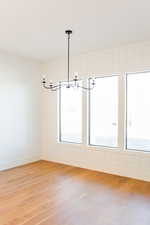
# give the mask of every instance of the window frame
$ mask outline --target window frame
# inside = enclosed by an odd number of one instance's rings
[[[92,78],[96,79],[112,77],[117,76],[118,78],[118,117],[117,124],[118,122],[117,135],[118,135],[117,140],[117,146],[99,145],[89,143],[91,142],[91,112],[90,108],[91,102],[91,92],[92,90],[87,91],[86,95],[85,93],[84,95],[83,90],[81,96],[82,100],[81,111],[82,122],[81,133],[82,133],[81,137],[81,141],[79,144],[78,142],[64,141],[62,140],[62,136],[61,123],[62,125],[61,116],[61,100],[62,100],[61,96],[61,92],[62,92],[61,88],[59,89],[57,97],[57,108],[58,106],[57,115],[57,124],[58,122],[57,131],[57,142],[63,144],[71,144],[75,146],[83,146],[89,150],[94,150],[98,151],[103,150],[115,150],[121,152],[126,152],[124,151],[131,152],[146,153],[150,153],[150,151],[140,149],[132,148],[127,148],[128,126],[128,76],[143,73],[150,73],[150,70],[142,70],[144,71],[133,72],[135,71],[129,72],[123,72],[120,74],[100,75]],[[87,87],[90,87],[90,82],[91,78],[87,79],[86,78],[86,83]],[[60,81],[59,84],[65,83],[65,81]],[[123,94],[121,91],[120,93],[120,88],[123,88]],[[83,79],[79,81],[83,82]],[[124,108],[120,110],[120,107]],[[121,128],[120,127],[120,123],[121,125],[122,123]],[[120,103],[121,100],[121,105]]]
[[[112,75],[107,75],[97,76],[94,78],[95,80],[101,78],[117,77],[118,77],[118,97],[117,95],[118,101],[118,110],[117,108],[118,114],[118,118],[117,125],[118,123],[117,134],[117,146],[100,145],[96,144],[91,144],[91,112],[90,108],[91,104],[91,91],[93,90],[89,90],[88,93],[88,108],[87,106],[88,114],[88,133],[87,142],[88,146],[92,147],[96,147],[100,148],[103,147],[101,148],[113,149],[117,150],[119,147],[119,140],[118,142],[119,134],[119,75],[117,74],[110,74]],[[89,77],[88,82],[88,87],[90,87],[90,80],[91,80]]]
[[[82,120],[81,125],[81,142],[66,141],[62,140],[62,136],[61,121],[62,121],[61,116],[62,112],[61,114],[61,105],[62,101],[61,98],[61,94],[62,88],[59,88],[58,95],[58,121],[59,119],[58,124],[58,143],[70,144],[81,145],[83,144],[83,133],[82,135],[83,131],[83,94],[81,91],[81,102],[82,100],[81,109],[81,120],[82,118],[81,122]],[[60,81],[59,84],[60,86],[63,83],[68,83],[65,81]],[[80,82],[82,82],[81,78],[79,81]],[[74,81],[69,81],[72,82]]]
[[[127,143],[128,141],[127,142],[128,137],[127,139],[128,133],[128,97],[127,99],[128,93],[127,94],[128,88],[128,82],[127,80],[128,76],[137,75],[135,74],[139,75],[138,74],[140,75],[142,73],[150,73],[150,70],[142,70],[144,71],[129,72],[125,72],[125,141],[124,145],[125,151],[134,152],[140,152],[138,153],[142,152],[140,153],[144,152],[142,153],[146,152],[144,153],[150,153],[150,151],[139,149],[133,148],[129,148],[127,147]]]

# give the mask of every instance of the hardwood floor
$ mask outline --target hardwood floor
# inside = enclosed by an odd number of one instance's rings
[[[0,172],[0,225],[150,225],[150,183],[106,174],[68,166],[44,161],[41,161],[5,171]]]

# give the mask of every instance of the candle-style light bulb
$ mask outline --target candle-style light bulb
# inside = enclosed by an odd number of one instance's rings
[[[74,73],[75,77],[74,75],[74,80],[77,81],[78,79],[78,73],[76,72]]]
[[[43,85],[44,84],[46,83],[46,79],[45,76],[43,76],[42,81]]]
[[[51,80],[49,83],[50,88],[54,87],[53,86],[53,82]]]
[[[75,84],[74,82],[74,87],[78,87],[77,80],[78,82],[78,73],[76,71],[73,81],[74,79]]]
[[[93,78],[92,83],[93,87],[95,84],[95,80]]]

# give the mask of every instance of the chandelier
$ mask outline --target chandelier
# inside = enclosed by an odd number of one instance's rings
[[[67,60],[68,64],[67,69],[67,81],[59,82],[57,83],[59,84],[53,84],[51,81],[48,85],[46,80],[44,77],[42,81],[43,87],[52,91],[56,91],[63,87],[70,88],[80,88],[88,91],[93,89],[95,85],[95,80],[92,78],[87,79],[90,81],[89,84],[89,86],[87,87],[81,85],[81,82],[79,82],[79,79],[77,75],[75,75],[73,80],[70,80],[70,37],[72,33],[72,30],[66,30],[65,33],[67,34],[68,50],[68,55]]]

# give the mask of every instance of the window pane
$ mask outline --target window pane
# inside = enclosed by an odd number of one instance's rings
[[[145,73],[128,74],[127,77],[127,148],[130,149],[143,150],[150,151],[150,99],[150,72]]]
[[[77,143],[81,143],[82,139],[82,90],[77,88],[69,88],[63,87],[60,91],[60,141]]]
[[[117,146],[118,130],[118,77],[116,76],[112,76],[110,77],[97,78],[96,81],[96,86],[90,93],[90,144],[95,145],[97,145],[115,147]]]

